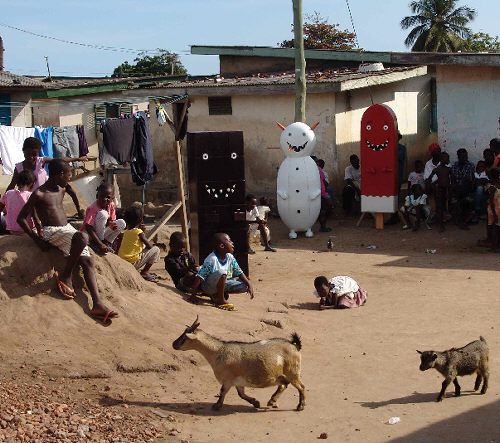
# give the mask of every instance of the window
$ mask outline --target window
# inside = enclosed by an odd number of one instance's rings
[[[231,97],[208,97],[209,115],[232,115],[232,108]]]
[[[133,104],[124,102],[122,103],[104,103],[95,105],[95,119],[97,123],[107,118],[117,118],[123,115],[132,114],[133,110]]]

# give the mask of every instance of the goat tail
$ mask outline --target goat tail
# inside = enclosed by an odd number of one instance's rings
[[[482,336],[480,336],[480,340],[486,344],[487,344],[487,343],[486,339]]]
[[[291,340],[291,344],[293,344],[297,349],[299,352],[302,348],[302,344],[300,336],[295,332],[292,335]]]

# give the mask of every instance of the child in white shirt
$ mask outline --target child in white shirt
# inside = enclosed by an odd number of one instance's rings
[[[427,203],[427,195],[424,193],[421,185],[416,184],[411,187],[411,192],[405,199],[405,204],[399,209],[405,223],[402,229],[407,229],[412,225],[413,231],[417,231],[419,229],[421,220],[426,220],[430,214],[430,209]],[[416,220],[413,224],[410,217],[414,217]],[[427,225],[428,229],[431,228]]]

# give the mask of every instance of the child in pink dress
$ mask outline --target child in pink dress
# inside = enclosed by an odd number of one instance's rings
[[[24,232],[17,222],[17,218],[22,208],[30,197],[36,178],[32,171],[28,170],[24,170],[18,174],[17,189],[8,190],[0,199],[0,212],[4,211],[5,215],[6,229],[8,233],[16,235],[22,235]],[[30,227],[32,230],[35,226],[33,216],[28,221]]]

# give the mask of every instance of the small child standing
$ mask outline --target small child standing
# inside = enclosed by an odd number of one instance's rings
[[[257,201],[254,195],[249,194],[246,198],[246,220],[249,226],[247,235],[248,251],[249,254],[255,254],[255,251],[251,247],[251,240],[255,234],[258,229],[263,242],[265,247],[265,251],[276,252],[276,250],[270,246],[269,237],[267,225],[264,219],[260,214],[257,205]]]
[[[0,199],[0,212],[5,212],[5,229],[11,234],[18,235],[22,235],[24,232],[17,222],[17,218],[22,208],[26,203],[32,193],[32,189],[35,183],[36,178],[33,172],[29,170],[23,170],[18,174],[17,181],[17,189],[8,190]],[[28,224],[31,230],[35,227],[35,223],[36,217],[30,216],[28,219]],[[37,223],[37,229],[41,226]]]
[[[449,154],[443,151],[440,156],[440,162],[434,169],[429,177],[430,181],[435,175],[437,178],[435,185],[436,214],[439,225],[439,232],[443,232],[445,230],[444,221],[444,216],[448,203],[451,184],[451,169],[449,165]]]
[[[166,270],[171,277],[174,284],[177,289],[183,292],[189,292],[195,281],[195,276],[200,267],[196,265],[196,261],[193,255],[187,250],[186,243],[186,238],[182,232],[175,232],[171,234],[169,244],[169,252],[164,261]]]
[[[487,170],[487,163],[483,160],[477,161],[477,163],[474,175],[474,221],[477,222],[479,218],[483,213],[484,215],[485,201],[487,200],[486,189],[486,185],[488,184],[489,180],[486,170]]]
[[[121,243],[118,254],[121,258],[133,264],[145,280],[152,282],[158,282],[157,276],[149,273],[150,268],[158,261],[160,253],[159,248],[151,244],[147,239],[142,228],[144,212],[141,205],[133,205],[125,211],[124,217],[126,224],[126,229],[123,233],[123,237]]]
[[[97,254],[105,254],[108,252],[114,252],[112,245],[120,234],[125,230],[126,224],[123,219],[116,219],[116,209],[114,201],[114,190],[112,185],[103,183],[97,189],[97,198],[95,202],[87,208],[82,226],[80,230],[88,233],[89,237],[89,245]]]
[[[327,309],[344,309],[360,307],[366,303],[367,297],[367,292],[359,286],[355,280],[347,276],[338,276],[334,277],[329,280],[324,276],[319,276],[314,279],[315,295],[320,298],[319,307],[320,310]]]
[[[417,231],[420,227],[421,220],[426,221],[430,214],[430,209],[427,203],[427,196],[423,191],[423,187],[419,184],[414,184],[409,195],[405,199],[405,204],[400,208],[400,212],[405,222],[403,229],[407,229],[412,225],[413,231]],[[410,218],[412,216],[416,218],[414,225]],[[431,228],[427,225],[428,229]]]
[[[424,163],[420,160],[416,160],[414,164],[414,171],[411,172],[408,177],[408,196],[411,192],[412,186],[417,184],[424,188],[425,184],[424,173]]]

